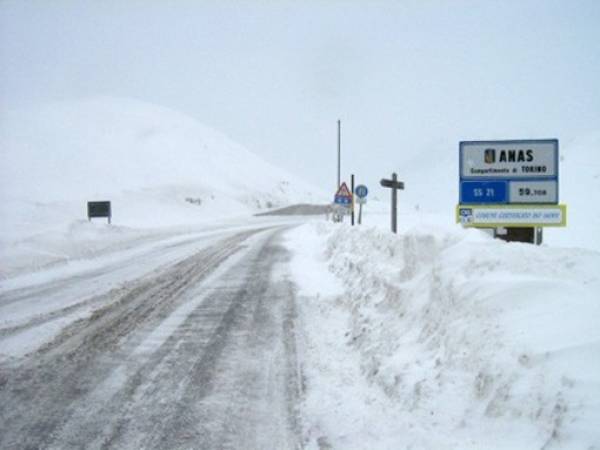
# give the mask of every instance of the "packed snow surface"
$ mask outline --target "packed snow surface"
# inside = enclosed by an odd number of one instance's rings
[[[296,251],[292,266],[301,293],[299,310],[304,334],[302,345],[306,386],[304,425],[310,448],[377,449],[512,449],[597,448],[600,444],[600,300],[600,253],[588,250],[544,247],[498,241],[479,231],[439,225],[406,225],[397,236],[380,227],[353,227],[321,223],[305,225],[288,234],[288,244]]]

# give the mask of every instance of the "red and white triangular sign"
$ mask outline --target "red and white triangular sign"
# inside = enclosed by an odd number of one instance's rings
[[[345,182],[343,182],[336,193],[336,197],[346,197],[350,198],[353,196],[352,195],[347,186]]]

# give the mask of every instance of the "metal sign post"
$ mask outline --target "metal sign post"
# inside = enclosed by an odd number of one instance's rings
[[[341,183],[341,122],[339,119],[337,122],[337,184],[336,189],[340,189]]]
[[[399,189],[404,190],[404,182],[398,181],[396,172],[392,174],[392,179],[381,179],[380,183],[382,187],[392,188],[392,194],[391,207],[392,211],[391,216],[391,227],[393,233],[397,233],[397,190]]]

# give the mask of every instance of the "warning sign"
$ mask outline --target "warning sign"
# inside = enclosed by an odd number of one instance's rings
[[[352,194],[348,188],[345,182],[340,185],[340,186],[335,195],[334,199],[334,203],[341,205],[350,205],[352,202]]]

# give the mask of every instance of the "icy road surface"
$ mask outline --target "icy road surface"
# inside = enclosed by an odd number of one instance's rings
[[[282,268],[290,256],[279,240],[285,226],[273,226],[234,232],[202,241],[194,248],[189,239],[181,239],[120,260],[74,274],[42,280],[28,286],[4,284],[0,296],[0,448],[164,448],[301,448],[301,434],[297,408],[300,386],[296,352],[294,287]],[[161,264],[150,270],[152,258],[160,258]]]

